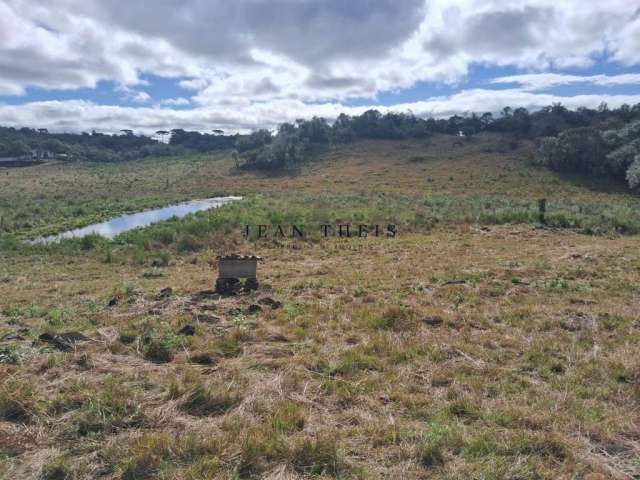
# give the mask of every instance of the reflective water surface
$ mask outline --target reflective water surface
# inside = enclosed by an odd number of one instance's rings
[[[186,202],[157,209],[144,211],[137,213],[123,215],[104,222],[91,225],[77,229],[64,232],[59,234],[36,239],[31,243],[48,243],[57,242],[65,238],[82,237],[92,234],[97,234],[109,239],[113,238],[117,235],[126,231],[145,226],[175,217],[180,218],[195,212],[219,207],[228,203],[240,200],[242,197],[230,197],[220,197]]]

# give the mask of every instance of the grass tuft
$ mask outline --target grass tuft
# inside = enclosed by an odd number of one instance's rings
[[[291,454],[291,462],[296,471],[309,475],[320,475],[339,476],[344,469],[339,455],[339,451],[337,441],[335,437],[327,435],[323,435],[313,438],[305,438],[298,442],[293,448]]]
[[[442,465],[446,462],[446,455],[448,451],[455,451],[460,448],[462,441],[459,433],[450,427],[439,423],[431,423],[421,437],[417,449],[417,459],[420,464],[425,467],[432,467]]]
[[[230,387],[225,387],[217,385],[206,385],[198,384],[190,391],[185,399],[180,405],[181,410],[195,416],[221,415],[227,412],[236,406],[241,402],[242,398],[238,393],[233,391]]]

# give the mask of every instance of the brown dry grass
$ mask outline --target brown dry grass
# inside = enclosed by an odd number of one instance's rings
[[[0,336],[17,333],[22,339],[0,340],[0,478],[273,478],[336,477],[340,478],[553,479],[636,478],[640,473],[640,382],[638,306],[640,263],[636,237],[597,237],[524,226],[481,227],[465,223],[388,239],[331,239],[310,243],[283,241],[247,244],[236,235],[211,239],[214,250],[175,254],[165,267],[150,268],[147,257],[132,262],[125,247],[114,245],[107,264],[104,251],[44,251],[27,255],[0,252]],[[562,177],[530,166],[531,144],[505,152],[498,138],[486,135],[468,143],[442,136],[423,142],[362,142],[333,151],[298,175],[273,178],[233,173],[227,155],[176,160],[154,160],[106,166],[50,165],[0,172],[0,215],[16,210],[36,225],[49,226],[96,215],[110,201],[112,211],[223,193],[292,193],[339,192],[379,191],[450,196],[481,195],[534,199],[541,197],[610,204],[626,203],[634,197],[609,185]],[[261,255],[259,293],[229,298],[195,294],[213,286],[217,252],[231,248]],[[92,339],[65,353],[36,340],[42,332],[80,331]],[[254,312],[249,307],[265,296],[279,300],[282,307]],[[176,334],[185,324],[196,327],[193,337]],[[159,290],[171,285],[173,295],[158,299]]]
[[[604,238],[510,226],[481,229],[465,226],[390,239],[328,240],[320,244],[240,245],[266,258],[260,268],[261,291],[254,295],[226,298],[194,298],[192,294],[211,287],[215,273],[199,254],[178,255],[157,279],[143,276],[148,267],[127,262],[104,264],[100,255],[3,258],[0,291],[4,306],[0,334],[28,329],[18,344],[21,358],[18,364],[1,364],[0,412],[5,412],[8,398],[18,403],[25,416],[0,420],[3,471],[10,478],[65,478],[232,478],[243,477],[298,478],[306,476],[381,478],[582,478],[598,473],[604,478],[633,478],[639,474],[640,437],[638,344],[640,328],[637,314],[640,261],[636,237]],[[59,353],[31,343],[44,330],[80,330],[95,341],[78,344],[75,352]],[[158,364],[145,358],[146,337],[164,342],[175,351],[172,361]],[[266,295],[284,302],[281,308],[248,313],[247,307]],[[196,326],[196,335],[184,338],[174,335],[185,323]],[[167,300],[156,300],[157,291],[170,285],[175,293]],[[116,290],[121,300],[114,308],[105,306]],[[205,365],[191,362],[198,354],[211,360]]]

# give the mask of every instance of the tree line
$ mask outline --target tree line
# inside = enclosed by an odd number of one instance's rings
[[[275,172],[292,169],[314,157],[314,153],[334,144],[347,143],[359,139],[388,139],[425,138],[434,134],[448,134],[469,137],[484,131],[501,133],[516,139],[534,139],[538,145],[536,160],[538,164],[562,171],[626,178],[632,188],[640,186],[640,104],[612,109],[602,103],[597,109],[581,108],[570,110],[559,103],[531,112],[524,108],[505,107],[498,116],[491,113],[452,116],[447,119],[421,118],[409,113],[382,113],[376,110],[369,110],[357,116],[340,114],[332,125],[320,117],[281,124],[275,133],[265,130],[259,130],[245,136],[238,136],[235,143],[238,168]]]
[[[71,158],[101,162],[112,162],[150,156],[182,155],[189,152],[206,152],[232,149],[238,168],[273,173],[295,169],[332,145],[347,143],[360,139],[387,139],[426,138],[434,134],[460,135],[468,137],[484,131],[501,133],[516,139],[532,139],[538,144],[536,163],[556,170],[594,175],[607,175],[626,180],[631,188],[640,187],[640,104],[633,106],[625,105],[611,109],[605,103],[594,109],[583,107],[572,110],[557,103],[533,112],[523,108],[505,107],[497,116],[489,112],[481,114],[454,115],[446,119],[422,118],[410,113],[383,113],[371,109],[359,115],[340,114],[333,123],[319,117],[280,124],[275,131],[263,129],[247,134],[226,135],[220,129],[205,133],[180,129],[156,131],[156,138],[134,134],[132,130],[124,129],[112,135],[95,132],[78,134],[64,133],[49,133],[46,129],[14,128],[0,127],[0,157],[27,155],[35,148],[66,154]]]
[[[588,176],[600,177],[605,176],[625,180],[631,189],[637,189],[640,185],[640,120],[634,120],[621,127],[604,130],[592,127],[582,127],[567,129],[555,137],[543,137],[539,142],[536,160],[539,164],[558,171],[583,173]]]
[[[19,157],[31,155],[33,150],[47,151],[56,154],[65,154],[71,159],[99,162],[112,162],[136,159],[151,156],[169,156],[182,155],[192,152],[204,152],[234,148],[241,135],[224,135],[223,131],[215,129],[210,133],[205,133],[175,129],[170,131],[162,130],[157,131],[154,136],[136,135],[131,129],[123,129],[114,134],[107,134],[94,131],[77,134],[73,133],[52,133],[45,129],[0,127],[0,157]]]
[[[110,135],[93,131],[89,133],[85,132],[79,134],[69,133],[51,133],[46,129],[0,127],[0,157],[19,157],[31,155],[33,150],[47,151],[56,154],[64,154],[69,158],[97,162],[112,162],[142,158],[148,156],[177,155],[186,153],[186,149],[170,146],[143,135],[135,135],[132,130],[124,129],[117,134]]]

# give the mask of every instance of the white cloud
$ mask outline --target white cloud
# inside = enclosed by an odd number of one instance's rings
[[[126,100],[131,101],[135,103],[146,103],[151,100],[151,96],[146,92],[139,90],[134,89],[129,87],[125,85],[118,85],[115,90],[120,93],[122,98]]]
[[[637,74],[584,76],[546,73],[550,69],[591,67],[598,58],[632,67],[640,64],[640,17],[625,0],[598,2],[543,0],[349,0],[206,0],[156,0],[152,3],[123,0],[52,0],[44,3],[27,0],[0,0],[0,95],[21,95],[29,85],[50,89],[94,88],[101,80],[115,82],[128,100],[147,105],[153,100],[140,89],[143,74],[175,78],[180,86],[193,91],[193,98],[162,101],[154,108],[139,108],[136,115],[150,115],[149,122],[201,125],[210,130],[213,121],[226,131],[273,124],[293,116],[347,109],[340,104],[350,98],[369,98],[373,106],[379,92],[403,90],[421,81],[454,84],[463,81],[473,65],[518,67],[534,73],[496,79],[494,83],[517,82],[521,87],[488,95],[506,101],[514,96],[556,85],[586,82],[597,85],[635,84]],[[129,109],[61,101],[51,108],[64,111],[79,108],[93,127],[100,129],[99,118],[105,118],[105,129],[124,120],[146,127]],[[463,104],[453,105],[452,101],[491,100],[478,91],[471,98],[468,91],[442,101],[448,110],[476,110]],[[26,103],[22,106],[1,108],[0,123],[10,114],[27,119],[41,104]],[[430,99],[419,103],[433,106],[442,100]],[[94,114],[109,107],[107,117]],[[539,105],[540,98],[523,97]],[[170,109],[187,106],[190,100],[193,109]],[[60,126],[71,124],[60,117]],[[90,128],[77,123],[78,130]]]
[[[409,110],[421,116],[447,117],[456,114],[492,112],[496,113],[500,111],[506,106],[523,107],[532,111],[556,103],[560,103],[569,108],[575,109],[582,106],[596,109],[603,101],[613,108],[616,108],[623,104],[635,105],[640,102],[640,94],[634,95],[586,95],[564,96],[524,91],[520,89],[493,90],[489,89],[474,89],[462,91],[450,96],[434,98],[424,101],[395,105],[392,109],[403,111]]]
[[[640,61],[640,12],[637,8],[634,12],[630,12],[633,17],[632,20],[624,24],[618,32],[612,39],[612,43],[613,59],[627,65],[637,65]]]
[[[569,97],[530,92],[519,89],[494,90],[486,89],[464,90],[451,96],[434,97],[423,101],[400,104],[388,107],[374,104],[357,107],[347,107],[339,103],[306,103],[298,99],[289,99],[249,103],[239,109],[237,105],[212,107],[202,106],[192,109],[177,109],[153,107],[127,107],[98,105],[85,101],[61,101],[33,102],[21,105],[0,105],[0,124],[19,127],[25,125],[57,131],[92,131],[116,132],[126,127],[140,133],[151,134],[160,129],[169,130],[175,128],[204,131],[218,128],[228,132],[247,132],[261,127],[273,128],[279,123],[302,117],[320,116],[332,120],[341,112],[357,115],[370,108],[376,108],[382,112],[393,111],[411,112],[420,116],[448,117],[454,114],[482,113],[488,111],[497,113],[505,106],[521,106],[534,110],[557,102],[571,108],[582,106],[595,108],[603,101],[611,107],[617,107],[625,103],[631,105],[640,103],[640,95],[581,95]]]
[[[143,91],[139,91],[134,93],[131,97],[131,101],[138,103],[146,103],[151,100],[151,96],[147,93]]]
[[[535,74],[525,74],[499,77],[492,80],[491,83],[496,84],[507,84],[512,83],[519,84],[521,88],[528,90],[541,90],[563,85],[578,84],[582,83],[603,86],[634,85],[640,85],[640,73],[612,75],[603,75],[605,74],[585,76],[561,74],[555,73],[537,73]]]
[[[208,79],[202,78],[196,78],[190,79],[182,80],[178,82],[179,86],[185,89],[192,90],[201,90],[205,88],[209,83]]]
[[[184,106],[192,104],[190,103],[192,102],[188,99],[183,97],[177,97],[175,98],[164,99],[158,103],[162,106]]]

